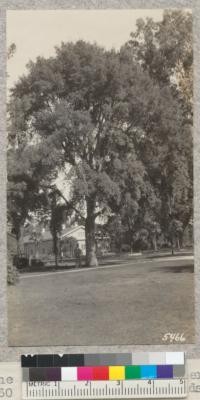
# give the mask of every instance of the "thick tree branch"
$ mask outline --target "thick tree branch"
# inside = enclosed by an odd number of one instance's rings
[[[58,188],[53,185],[41,185],[42,190],[43,189],[46,188],[44,189],[49,189],[54,190],[55,194],[56,193],[64,200],[68,207],[75,211],[85,222],[86,219],[78,209],[68,200],[66,198],[63,194]]]

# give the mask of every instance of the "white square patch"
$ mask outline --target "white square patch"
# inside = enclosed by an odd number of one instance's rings
[[[77,379],[77,367],[62,367],[61,370],[61,380],[64,381],[76,381]]]

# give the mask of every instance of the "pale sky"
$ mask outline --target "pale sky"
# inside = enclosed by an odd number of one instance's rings
[[[108,10],[15,10],[7,11],[7,46],[14,42],[17,48],[16,52],[13,57],[8,62],[7,70],[8,74],[8,88],[12,86],[17,79],[26,72],[26,65],[30,59],[35,60],[38,55],[46,57],[53,55],[55,46],[60,45],[61,41],[65,42],[70,41],[74,42],[81,39],[101,45],[108,49],[113,47],[117,49],[129,39],[131,31],[135,29],[136,19],[150,17],[157,21],[162,19],[163,9],[146,10],[113,10]]]

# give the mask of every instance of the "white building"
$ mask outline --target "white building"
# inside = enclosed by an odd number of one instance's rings
[[[53,240],[52,235],[49,229],[43,229],[37,232],[33,232],[23,237],[22,241],[23,245],[22,251],[27,258],[36,258],[41,260],[50,258],[53,254]],[[59,235],[58,242],[58,249],[59,257],[63,258],[68,257],[74,257],[74,251],[78,244],[81,250],[83,255],[85,255],[85,227],[81,225],[77,226],[65,228],[62,231]]]

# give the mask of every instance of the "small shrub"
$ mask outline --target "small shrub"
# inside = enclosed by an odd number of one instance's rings
[[[16,268],[12,263],[13,262],[8,261],[7,274],[7,283],[10,285],[14,285],[18,282],[19,278],[19,276],[18,272]]]
[[[130,252],[131,250],[131,246],[128,244],[122,244],[121,249],[122,252]]]

